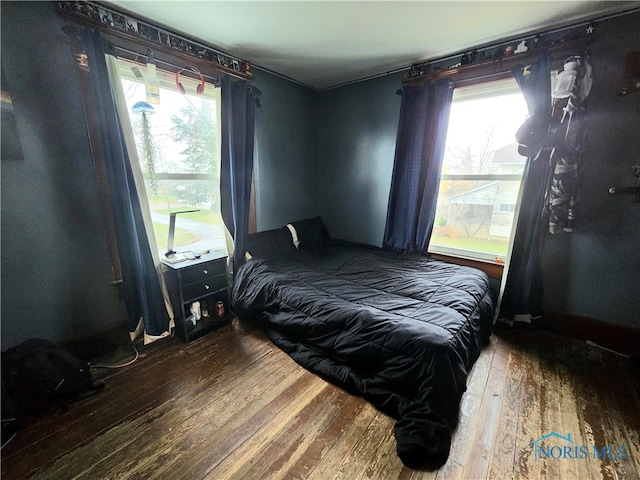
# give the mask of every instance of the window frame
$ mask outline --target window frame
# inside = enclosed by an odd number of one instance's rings
[[[194,77],[195,73],[184,70],[180,76],[180,82],[189,96],[200,96],[215,102],[215,117],[217,129],[216,142],[216,148],[221,162],[222,152],[222,109],[221,88],[210,81],[208,77],[204,76],[205,88],[202,94],[198,95],[196,93],[198,87],[202,82]],[[206,181],[219,184],[220,171],[207,173],[187,172],[154,172],[153,177],[157,182],[168,181],[188,182],[195,181]],[[132,67],[137,67],[143,75],[146,75],[146,65],[136,60],[131,60],[127,58],[118,57],[119,70],[121,78],[144,85],[144,81],[133,73]],[[163,66],[157,67],[156,72],[159,82],[160,89],[177,91],[176,82],[176,74]],[[149,173],[142,170],[142,176],[146,183],[151,177]],[[164,245],[157,243],[159,255],[164,252]],[[217,197],[219,206],[221,203],[220,194],[218,186]],[[222,225],[224,236],[228,233],[223,221]],[[158,236],[154,226],[154,235]],[[227,244],[224,251],[228,250]]]
[[[507,253],[503,255],[466,249],[457,247],[434,244],[430,241],[427,250],[430,255],[443,257],[448,260],[459,259],[465,263],[482,264],[492,264],[500,267],[500,273],[507,258],[510,254],[510,245],[513,241],[521,197],[521,189],[523,177],[523,173],[511,174],[450,174],[442,173],[442,165],[441,168],[440,181],[519,181],[519,191],[516,201],[513,220]],[[520,93],[519,89],[504,87],[496,88],[497,82],[511,79],[515,80],[511,72],[503,72],[499,74],[481,78],[466,79],[455,83],[452,103],[463,100],[468,95],[462,94],[457,99],[455,89],[467,87],[479,87],[478,91],[483,89],[487,92],[497,92],[497,95],[478,95],[477,98],[484,98],[505,95],[511,92]]]
[[[205,88],[202,96],[215,101],[216,105],[216,125],[218,126],[217,145],[217,149],[221,152],[221,137],[222,133],[221,124],[221,89],[214,84],[210,82],[205,78],[205,85],[210,88]],[[155,173],[156,180],[175,180],[179,181],[198,180],[215,180],[217,175],[213,173]],[[123,58],[118,58],[118,62],[120,66],[120,74],[122,78],[140,83],[144,83],[132,73],[131,67],[137,67],[144,70],[146,67],[142,64]],[[160,67],[156,69],[161,89],[176,89],[175,80],[175,73]],[[180,83],[184,86],[187,93],[195,92],[200,82],[188,76],[188,72],[184,73],[180,75]],[[146,181],[148,178],[148,173],[142,172]]]

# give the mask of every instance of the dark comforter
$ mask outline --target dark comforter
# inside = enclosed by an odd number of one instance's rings
[[[329,247],[311,252],[302,251],[268,260],[252,259],[237,272],[233,290],[233,306],[240,318],[260,320],[272,341],[304,367],[349,391],[365,398],[382,411],[396,419],[395,431],[398,455],[406,465],[414,467],[445,462],[449,452],[452,428],[457,421],[460,399],[466,387],[467,373],[490,336],[493,308],[487,276],[479,270],[427,259],[418,255],[398,255],[380,250],[348,247]]]

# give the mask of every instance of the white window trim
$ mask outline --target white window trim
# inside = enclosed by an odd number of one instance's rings
[[[143,84],[146,73],[146,64],[139,62],[135,62],[122,58],[117,58],[118,70],[121,78]],[[195,181],[199,180],[212,181],[219,180],[219,173],[191,173],[187,172],[175,173],[161,173],[157,172],[153,175],[157,181]],[[207,81],[205,76],[205,88],[200,96],[215,102],[216,125],[221,129],[221,88]],[[189,96],[196,96],[197,89],[201,82],[196,73],[185,70],[180,76],[180,82]],[[177,91],[175,73],[165,70],[156,69],[156,73],[161,89]],[[232,240],[223,222],[222,224],[226,241],[225,252],[232,252]],[[217,149],[221,152],[221,133],[217,138]],[[153,237],[155,242],[155,232],[152,227],[148,233],[149,237]],[[140,172],[144,180],[150,179],[150,174]],[[160,256],[164,250],[156,245],[157,252]],[[134,66],[138,71],[138,76],[134,71]],[[129,111],[126,116],[130,120]],[[162,94],[159,101],[162,102]]]
[[[505,255],[455,247],[433,244],[430,241],[427,251],[431,253],[450,256],[468,260],[493,263],[502,265],[507,261],[511,254],[515,225],[514,223],[508,245],[507,255]],[[520,93],[520,90],[517,85],[505,86],[505,84],[499,85],[499,81],[470,85],[456,88],[453,93],[452,103],[489,97]],[[514,214],[514,222],[517,221],[520,209],[522,183],[522,172],[514,174],[440,174],[440,180],[495,181],[520,181],[519,193]]]
[[[505,260],[504,255],[498,254],[493,254],[467,249],[438,245],[429,245],[428,253],[440,254],[464,259],[496,263],[503,263]],[[496,261],[499,257],[500,261]]]
[[[135,75],[133,71],[134,67],[144,76],[146,73],[146,64],[135,62],[122,58],[118,58],[121,78],[133,81],[144,83],[144,80]],[[194,76],[197,75],[186,70],[180,74],[180,82],[185,88],[187,94],[195,94],[197,88],[200,83]],[[160,87],[165,89],[176,90],[175,75],[165,70],[156,69],[156,73],[159,81]],[[221,89],[205,79],[205,88],[202,94],[203,97],[212,99],[219,102],[221,97]]]
[[[479,181],[521,181],[522,177],[522,173],[517,174],[485,174],[487,175],[479,174],[443,174],[440,176],[440,180],[456,180]]]
[[[143,83],[145,81],[134,73],[134,69],[137,69],[143,76],[146,75],[146,64],[132,61],[122,58],[118,58],[120,76],[128,80]],[[204,174],[192,173],[155,173],[154,177],[158,180],[215,180],[218,176],[213,173]],[[221,125],[221,89],[213,84],[205,81],[205,88],[201,96],[216,101],[216,119],[217,125]],[[175,75],[165,70],[156,69],[156,74],[158,78],[160,87],[164,89],[176,90]],[[180,82],[184,87],[188,94],[195,93],[201,82],[190,76],[196,74],[185,71],[180,76]],[[218,151],[221,147],[221,136],[218,134]],[[150,176],[146,173],[142,173],[145,180]]]

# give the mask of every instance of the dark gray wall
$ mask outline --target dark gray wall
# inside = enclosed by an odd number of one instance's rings
[[[626,53],[640,49],[640,14],[636,13],[597,23],[597,40],[591,47],[596,78],[589,100],[589,142],[584,160],[583,182],[583,198],[578,212],[575,231],[569,235],[547,236],[544,253],[545,307],[614,323],[640,328],[640,204],[632,204],[630,196],[614,196],[607,193],[610,186],[630,186],[636,184],[630,166],[640,161],[640,132],[639,91],[624,98],[617,95],[623,84],[623,63]],[[400,102],[394,91],[401,87],[401,74],[354,84],[321,94],[318,146],[318,207],[332,235],[380,246],[384,230]]]
[[[316,161],[317,123],[316,107],[317,93],[305,87],[256,69],[253,82],[261,91],[261,107],[256,110],[255,175],[258,231],[281,227],[290,222],[318,215],[316,200],[317,190],[317,172],[319,165]]]
[[[98,200],[96,183],[69,45],[53,2],[1,2],[2,67],[13,101],[19,137],[22,145],[23,159],[1,158],[1,295],[2,349],[31,337],[39,337],[54,341],[66,341],[91,335],[124,320],[125,314],[116,290],[108,283],[113,279]]]
[[[612,186],[634,186],[638,180],[632,174],[631,166],[640,162],[640,91],[622,97],[618,94],[624,84],[623,66],[626,53],[640,50],[640,12],[596,24],[598,40],[590,46],[596,76],[590,96],[587,100],[589,137],[583,160],[583,194],[577,215],[575,231],[569,235],[548,236],[545,248],[545,305],[550,308],[640,328],[640,204],[633,204],[630,195],[610,195],[607,190]]]
[[[52,2],[2,2],[2,66],[13,96],[24,160],[2,158],[1,250],[2,270],[2,349],[35,335],[55,341],[76,339],[102,330],[125,319],[124,307],[110,284],[111,273],[91,157],[66,36]],[[333,236],[378,245],[382,243],[401,98],[394,93],[400,87],[402,74],[387,76],[320,93],[256,69],[254,82],[263,92],[256,118],[256,186],[259,230],[274,228],[296,219],[322,215]],[[626,97],[617,97],[622,81],[622,63],[626,52],[640,49],[639,39],[634,27],[640,23],[639,14],[598,23],[599,40],[591,47],[597,77],[590,99],[590,143],[584,169],[584,194],[574,234],[547,238],[545,249],[546,307],[637,327],[640,321],[640,260],[638,251],[640,205],[632,205],[630,197],[608,195],[609,186],[635,184],[629,167],[637,162],[640,149],[638,92]]]
[[[318,132],[318,209],[333,237],[381,246],[386,219],[386,213],[391,180],[401,97],[394,93],[401,87],[401,73],[365,81],[322,93],[320,98]]]
[[[109,285],[112,277],[91,155],[67,37],[61,29],[66,23],[57,15],[55,2],[2,2],[2,67],[13,97],[24,160],[2,158],[2,251],[2,348],[6,349],[30,337],[41,337],[57,342],[81,339],[122,323],[124,329],[125,311],[115,289]],[[292,221],[318,215],[316,196],[316,91],[256,69],[254,82],[262,91],[262,106],[256,112],[256,185],[258,226],[260,230],[278,227]]]

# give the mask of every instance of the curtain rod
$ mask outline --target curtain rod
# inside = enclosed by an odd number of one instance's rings
[[[168,62],[153,57],[153,51],[149,48],[151,55],[149,53],[145,54],[135,51],[129,49],[115,44],[109,41],[109,45],[115,50],[116,49],[129,54],[138,57],[143,57],[147,59],[152,58],[152,62],[162,64],[166,66],[171,67],[177,70],[184,68],[184,66],[177,65],[170,62]],[[215,85],[219,84],[220,80],[220,75],[214,76],[209,75],[202,73],[203,77],[212,80]]]
[[[142,54],[136,51],[133,51],[124,47],[119,46],[111,42],[108,42],[110,46],[114,49],[118,49],[131,55],[135,55],[149,59],[150,55],[146,54]],[[216,87],[220,87],[221,76],[226,74],[222,73],[216,76],[207,75],[201,72],[203,77],[212,80]],[[153,62],[160,63],[178,70],[183,68],[183,66],[176,65],[172,63],[157,59],[153,58]],[[249,84],[249,88],[253,90],[258,96],[262,94],[261,90],[254,86]],[[256,103],[259,108],[261,106],[260,102],[256,97]]]
[[[415,62],[413,64],[436,63],[454,59],[467,52],[474,50],[489,50],[514,41],[539,36],[552,35],[569,30],[590,25],[590,24],[638,12],[640,12],[640,8],[636,7],[631,9],[613,13],[597,16],[574,23],[548,30],[535,30],[518,35],[497,40],[497,41],[474,47],[442,57]]]

